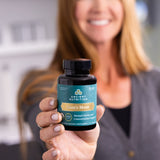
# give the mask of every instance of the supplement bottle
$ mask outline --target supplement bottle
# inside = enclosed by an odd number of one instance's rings
[[[58,112],[62,113],[63,117],[62,123],[64,126],[66,130],[72,130],[76,131],[89,130],[95,128],[96,124],[96,116],[97,94],[97,86],[96,82],[97,82],[96,78],[92,75],[88,74],[91,68],[91,60],[87,59],[76,59],[74,60],[64,60],[63,62],[64,74],[59,76],[58,79],[57,93],[58,103]]]

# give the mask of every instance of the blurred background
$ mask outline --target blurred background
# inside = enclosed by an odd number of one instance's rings
[[[19,138],[17,118],[16,101],[16,97],[18,88],[23,76],[29,70],[37,68],[45,68],[48,64],[52,58],[56,45],[56,28],[57,6],[57,0],[4,0],[0,0],[0,112],[0,159],[9,160],[11,156],[13,160],[19,160],[20,158],[18,154],[19,142],[20,142]],[[151,59],[156,66],[160,66],[160,56],[159,52],[160,48],[160,0],[138,0],[136,6],[138,16],[142,26],[144,45],[147,54]],[[28,141],[32,141],[32,136],[28,126],[27,137]],[[33,156],[30,160],[32,159],[37,160]]]

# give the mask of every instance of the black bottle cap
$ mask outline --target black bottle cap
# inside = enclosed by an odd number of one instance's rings
[[[89,59],[77,59],[69,60],[65,59],[67,60],[63,60],[63,68],[69,70],[90,70],[91,68],[91,60]]]

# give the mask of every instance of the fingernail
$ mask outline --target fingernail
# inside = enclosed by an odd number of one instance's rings
[[[59,119],[59,115],[56,113],[54,113],[51,117],[53,121],[57,121]]]
[[[54,100],[53,99],[48,103],[52,106],[54,105]]]
[[[54,129],[55,132],[60,132],[61,128],[61,126],[56,126]]]
[[[55,157],[57,156],[57,151],[55,150],[53,151],[52,152],[52,156]]]

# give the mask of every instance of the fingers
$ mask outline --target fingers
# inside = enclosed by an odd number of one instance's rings
[[[60,151],[56,149],[53,148],[49,150],[43,154],[42,159],[45,160],[58,160],[60,156]]]
[[[57,99],[55,99],[51,97],[46,97],[48,98],[44,98],[40,103],[39,106],[42,112],[37,115],[36,120],[37,125],[41,127],[46,127],[50,125],[51,124],[53,124],[60,123],[62,119],[62,115],[56,111],[57,105]]]
[[[42,129],[40,131],[40,139],[48,144],[51,139],[64,133],[65,130],[63,125],[61,124],[57,124],[60,123],[62,120],[62,115],[56,110],[57,108],[57,99],[55,99],[51,97],[46,97],[48,98],[45,98],[41,101],[39,106],[41,111],[37,116],[36,118],[36,122],[38,126],[42,127]],[[50,149],[42,155],[43,160],[59,160],[57,159],[61,158],[60,151],[57,149],[54,148]],[[49,145],[49,149],[51,147],[53,147],[53,145]]]
[[[97,121],[99,121],[102,117],[105,111],[105,109],[103,105],[97,105]]]
[[[37,125],[41,127],[46,127],[50,125],[51,124],[56,124],[61,122],[62,120],[62,116],[59,112],[53,111],[49,111],[47,112],[41,112],[37,115],[36,120]]]
[[[57,99],[55,99],[51,97],[46,97],[48,98],[45,98],[41,101],[39,106],[42,112],[43,111],[49,111],[57,108]]]
[[[55,137],[61,134],[65,131],[64,126],[60,124],[52,126],[46,128],[42,128],[40,131],[40,139],[45,142],[50,139]]]

